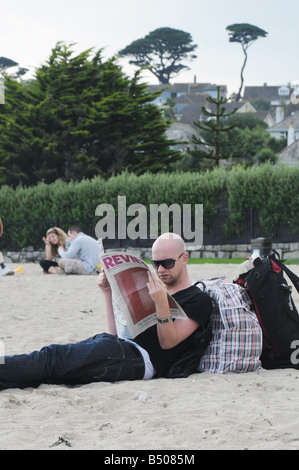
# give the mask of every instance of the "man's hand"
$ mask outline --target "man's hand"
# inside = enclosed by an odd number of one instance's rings
[[[111,293],[111,288],[109,283],[103,270],[98,276],[97,281],[97,285],[99,286],[103,293]]]
[[[150,296],[157,306],[158,305],[163,304],[167,299],[167,294],[166,287],[163,283],[157,276],[156,274],[151,272],[152,271],[148,271],[148,276],[149,280],[147,284]]]
[[[113,310],[112,299],[112,291],[109,283],[107,279],[104,271],[102,270],[98,276],[97,280],[97,284],[100,288],[104,294],[105,303],[106,307],[106,320],[109,334],[117,335],[117,331],[115,319]]]
[[[168,323],[161,324],[157,322],[157,330],[159,342],[162,349],[169,349],[175,346],[191,334],[199,327],[198,323],[190,318],[184,319],[177,319]],[[156,305],[157,318],[165,318],[170,317],[170,311],[167,296],[167,292],[166,287],[160,279],[155,275],[150,272],[148,273],[149,279],[147,285],[151,296]]]

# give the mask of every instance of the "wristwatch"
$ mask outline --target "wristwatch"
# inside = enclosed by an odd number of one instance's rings
[[[172,320],[172,318],[171,317],[159,318],[157,316],[157,321],[162,324],[170,323]]]

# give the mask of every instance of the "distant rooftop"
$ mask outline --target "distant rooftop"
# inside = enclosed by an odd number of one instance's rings
[[[207,93],[210,91],[215,91],[217,88],[217,86],[220,86],[221,93],[227,93],[227,85],[220,85],[209,83],[175,83],[173,84],[168,84],[148,85],[149,91],[154,91],[166,89],[171,89],[171,93]]]
[[[284,96],[289,97],[291,93],[292,88],[291,88],[290,84],[286,85],[270,86],[265,83],[263,86],[245,86],[243,96],[243,100],[250,100],[256,98],[262,98],[268,101],[275,101],[279,99]]]

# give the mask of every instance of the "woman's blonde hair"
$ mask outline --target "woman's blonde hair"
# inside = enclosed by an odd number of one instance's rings
[[[52,252],[56,255],[58,253],[58,249],[60,246],[64,246],[65,242],[68,237],[67,235],[61,228],[57,227],[53,227],[49,229],[48,228],[46,235],[47,238],[49,234],[53,233],[57,235],[58,237],[58,243],[54,245],[55,244],[51,243]]]

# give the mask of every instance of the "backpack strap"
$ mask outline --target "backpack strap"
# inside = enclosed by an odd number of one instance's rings
[[[292,282],[296,289],[299,294],[299,277],[294,273],[287,267],[285,265],[280,259],[280,257],[276,250],[271,250],[267,257],[275,262],[287,275]]]
[[[203,285],[202,286],[202,290],[201,288],[200,290],[206,291],[206,284],[202,281],[198,281],[193,284],[196,286],[199,284]]]

